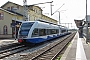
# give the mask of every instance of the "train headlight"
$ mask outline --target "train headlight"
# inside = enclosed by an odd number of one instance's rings
[[[18,43],[19,41],[20,43],[24,41],[22,39],[18,39]]]

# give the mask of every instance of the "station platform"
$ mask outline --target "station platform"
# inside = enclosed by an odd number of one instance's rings
[[[79,38],[79,36],[78,31],[70,44],[63,55],[62,56],[60,60],[90,60],[90,44],[86,44],[85,38]]]
[[[18,43],[18,41],[14,39],[0,39],[0,46],[6,45],[14,43]]]

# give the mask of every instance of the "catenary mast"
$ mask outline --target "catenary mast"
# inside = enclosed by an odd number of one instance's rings
[[[27,0],[23,0],[23,19],[24,21],[28,21],[28,16],[27,9],[28,11],[27,4]]]

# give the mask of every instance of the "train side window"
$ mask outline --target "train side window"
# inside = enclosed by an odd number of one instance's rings
[[[56,29],[56,33],[59,33],[59,31],[60,30]]]
[[[47,29],[47,35],[50,35],[51,33],[51,29]]]
[[[56,30],[54,29],[52,29],[51,32],[51,34],[56,34]]]
[[[57,31],[56,28],[54,33],[57,34]]]
[[[32,32],[32,37],[38,37],[39,36],[38,33],[38,29],[34,29],[33,34]]]
[[[61,33],[67,32],[66,31],[66,30],[62,30]]]
[[[47,35],[54,34],[60,33],[59,32],[59,30],[57,29],[47,29]]]
[[[46,29],[39,29],[39,36],[45,36],[46,34]]]

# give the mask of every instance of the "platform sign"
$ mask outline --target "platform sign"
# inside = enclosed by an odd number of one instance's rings
[[[11,27],[15,27],[16,25],[16,23],[11,23],[10,25]]]

